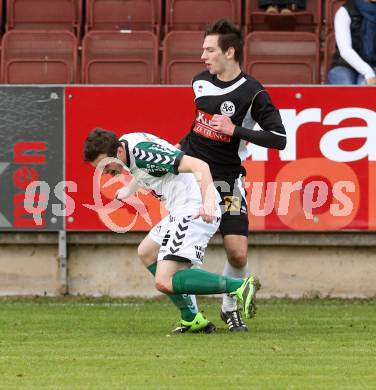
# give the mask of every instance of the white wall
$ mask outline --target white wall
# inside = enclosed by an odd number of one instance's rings
[[[376,297],[376,254],[375,235],[366,233],[360,236],[335,234],[313,235],[268,233],[252,235],[249,241],[249,259],[251,272],[259,276],[262,283],[259,297],[305,297],[321,296],[344,297]],[[68,237],[68,285],[70,294],[124,296],[130,295],[151,296],[157,294],[150,274],[141,264],[137,258],[137,243],[143,238],[143,234],[130,234],[125,237],[121,235],[76,233]],[[56,234],[38,235],[26,234],[0,233],[0,295],[59,295],[62,291],[60,277]],[[207,250],[204,268],[214,272],[222,273],[225,256],[220,236],[215,238]]]

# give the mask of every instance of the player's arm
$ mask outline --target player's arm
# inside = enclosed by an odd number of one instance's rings
[[[133,176],[128,184],[120,189],[116,193],[115,198],[126,203],[131,206],[148,222],[150,218],[148,212],[147,208],[145,205],[135,194],[140,188],[136,181]]]
[[[256,96],[253,102],[251,110],[251,116],[260,126],[262,130],[260,131],[252,130],[236,126],[234,134],[237,137],[253,143],[260,146],[282,150],[286,147],[286,133],[279,111],[274,106],[268,93],[264,90],[261,90]]]
[[[146,153],[138,153],[137,151],[136,161],[145,162],[145,161],[157,167],[162,171],[174,174],[186,172],[193,173],[195,176],[200,188],[203,204],[199,211],[199,216],[201,216],[205,222],[213,222],[215,215],[215,191],[209,167],[205,162],[195,158],[187,156],[181,151],[175,148],[167,146],[162,143],[152,143],[147,146],[139,145],[133,149],[142,150]]]
[[[286,145],[286,132],[281,119],[280,113],[273,105],[269,96],[266,91],[262,90],[256,95],[252,104],[251,113],[252,117],[260,126],[262,130],[260,131],[254,130],[239,126],[234,125],[229,117],[222,115],[214,115],[212,119],[212,124],[215,129],[221,133],[233,136],[263,147],[272,148],[283,150]]]
[[[138,191],[140,187],[139,186],[135,178],[132,178],[130,182],[125,186],[119,189],[116,193],[116,199],[120,200],[124,200],[127,198],[128,198]]]
[[[334,26],[336,43],[341,57],[353,68],[359,73],[364,76],[367,81],[367,84],[371,85],[375,85],[375,73],[373,67],[367,62],[360,57],[358,53],[354,50],[353,45],[351,31],[351,19],[348,12],[344,7],[340,7],[336,13],[334,21]]]
[[[200,188],[202,199],[203,204],[199,211],[199,216],[201,216],[204,221],[210,223],[214,221],[216,215],[215,198],[215,191],[213,182],[209,167],[207,163],[201,160],[187,155],[183,155],[180,161],[178,168],[178,172],[185,173],[193,173],[197,181]]]

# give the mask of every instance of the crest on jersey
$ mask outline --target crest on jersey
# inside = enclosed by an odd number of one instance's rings
[[[225,101],[221,104],[220,109],[220,110],[223,116],[224,115],[230,117],[235,113],[235,106],[233,102],[229,101]]]

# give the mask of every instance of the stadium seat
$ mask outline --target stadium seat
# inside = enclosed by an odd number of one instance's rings
[[[245,42],[245,51],[244,55],[246,71],[253,76],[263,84],[312,84],[319,83],[320,79],[319,74],[319,39],[315,34],[304,32],[254,32],[247,35]]]
[[[158,39],[154,33],[147,31],[134,31],[130,32],[106,31],[93,31],[86,34],[83,40],[82,59],[82,82],[88,84],[154,84],[159,83],[158,54]]]
[[[322,9],[321,0],[308,0],[306,3],[306,9],[304,10],[296,11],[290,14],[268,14],[258,6],[258,1],[254,0],[246,0],[245,21],[246,31],[274,31],[278,30],[314,32],[319,36],[321,27]]]
[[[26,30],[11,30],[4,35],[2,43],[1,74],[1,82],[11,84],[67,84],[77,82],[77,39],[73,33],[68,31],[48,31]]]
[[[161,23],[161,0],[86,0],[86,31],[95,30],[141,30],[152,31],[159,36],[159,26]]]
[[[166,0],[166,17],[167,31],[176,30],[205,30],[207,25],[221,18],[227,18],[240,28],[241,22],[241,0]]]
[[[7,30],[16,29],[25,29],[30,30],[34,29],[47,30],[69,30],[78,35],[80,34],[82,11],[82,0],[7,0]]]
[[[330,33],[334,31],[334,18],[337,11],[345,2],[344,0],[327,0],[326,2],[325,17],[325,37],[327,37]]]
[[[333,55],[336,49],[336,43],[334,31],[327,36],[325,40],[324,53],[324,76],[322,81],[325,83],[327,80],[327,75],[331,64],[332,58]]]
[[[3,27],[3,21],[4,23],[3,14],[3,0],[0,0],[0,29],[1,29],[0,31],[2,31]]]
[[[203,62],[201,59],[202,52],[203,32],[193,31],[171,31],[166,36],[163,45],[163,80],[165,84],[190,84],[194,75],[199,72],[205,70]]]

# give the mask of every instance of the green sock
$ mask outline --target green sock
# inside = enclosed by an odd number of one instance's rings
[[[174,294],[166,294],[167,296],[172,302],[181,312],[181,319],[185,321],[191,322],[195,317],[197,313],[196,305],[195,307],[190,296],[186,294],[182,295]],[[157,267],[157,261],[146,268],[155,276]]]
[[[212,273],[199,269],[186,269],[175,272],[172,281],[173,289],[176,294],[199,294],[203,295],[212,294],[228,293],[233,292],[242,285],[244,279],[235,279]]]

